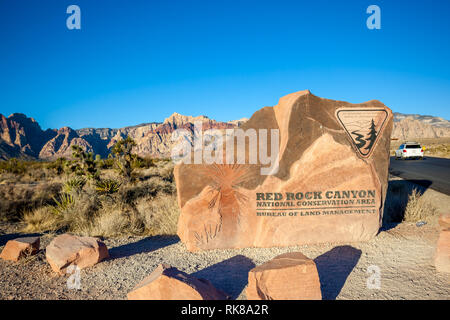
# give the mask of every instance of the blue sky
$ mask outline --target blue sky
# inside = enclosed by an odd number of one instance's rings
[[[162,120],[174,112],[190,115],[204,115],[223,121],[249,117],[261,107],[275,105],[281,96],[304,89],[322,97],[358,103],[377,98],[396,112],[427,114],[450,119],[450,0],[413,1],[399,0],[294,1],[214,0],[205,1],[191,0],[130,1],[120,0],[48,0],[44,1],[0,0],[0,113],[7,115],[18,111],[35,118],[43,128],[69,126],[73,128],[92,127],[118,127]],[[76,3],[81,9],[81,30],[68,30],[66,26],[66,7]],[[376,3],[381,9],[381,30],[369,30],[366,26],[366,7]]]

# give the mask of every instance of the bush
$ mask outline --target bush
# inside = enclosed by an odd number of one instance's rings
[[[46,206],[39,208],[32,211],[24,214],[23,221],[26,225],[23,231],[26,232],[40,232],[55,231],[60,230],[63,224],[63,219],[54,214],[54,207],[50,206]]]
[[[28,166],[26,162],[13,158],[5,161],[0,161],[0,173],[9,173],[19,175],[25,174],[27,171]]]
[[[25,212],[33,210],[40,207],[54,203],[53,198],[61,189],[61,184],[57,183],[39,183],[41,184],[19,185],[0,185],[0,220],[7,221],[16,221],[20,220]]]
[[[437,210],[433,203],[425,198],[424,198],[422,194],[415,189],[414,189],[408,199],[408,203],[407,203],[403,220],[409,222],[416,222],[426,220],[431,217],[437,215]]]
[[[100,194],[106,194],[110,195],[118,192],[121,185],[121,183],[115,180],[111,179],[105,179],[96,182],[95,187],[96,191]]]
[[[147,197],[139,200],[136,205],[136,209],[143,218],[147,234],[152,235],[174,235],[177,231],[177,225],[179,214],[179,210],[176,197],[175,195],[159,194],[154,198]]]
[[[63,192],[69,194],[73,193],[74,192],[81,192],[86,183],[86,181],[84,178],[77,176],[75,177],[70,179],[66,181],[63,185]]]
[[[55,215],[63,215],[68,211],[69,211],[74,207],[75,203],[74,197],[71,194],[64,193],[60,194],[59,199],[56,199],[54,196],[53,199],[55,202],[55,206],[52,207]]]

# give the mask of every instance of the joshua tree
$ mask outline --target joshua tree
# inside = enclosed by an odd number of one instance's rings
[[[95,180],[99,180],[99,175],[94,158],[93,152],[88,153],[84,151],[81,147],[77,145],[72,145],[72,151],[73,149],[72,155],[75,161],[75,163],[72,169],[77,175],[82,175],[86,176],[91,179]]]
[[[132,178],[132,173],[133,169],[132,164],[136,157],[132,152],[132,148],[137,145],[132,138],[128,137],[127,138],[120,140],[113,146],[112,150],[112,154],[114,155],[116,167],[118,170],[126,179],[131,180]]]

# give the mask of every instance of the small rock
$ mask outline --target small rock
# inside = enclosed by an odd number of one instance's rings
[[[435,267],[438,272],[443,272],[450,273],[450,228],[440,231],[439,239],[438,239],[435,256]]]
[[[52,269],[57,273],[64,274],[67,267],[71,265],[76,265],[81,269],[91,266],[109,257],[108,249],[104,243],[98,239],[93,237],[80,237],[68,234],[63,234],[53,239],[46,249],[46,257]]]
[[[21,238],[17,238],[13,240],[9,240],[0,254],[0,258],[5,260],[16,261],[16,262],[20,259],[28,256],[35,255],[39,251],[40,243],[40,237],[23,237]]]
[[[280,255],[262,265],[256,267],[249,272],[248,281],[248,286],[246,290],[246,295],[248,300],[321,300],[322,298],[318,272],[314,261],[308,258],[299,252],[293,252]]]
[[[225,300],[230,297],[223,292],[215,288],[208,280],[202,279],[198,279],[166,264],[160,264],[151,274],[142,281],[127,295],[129,300]]]
[[[418,227],[421,227],[427,224],[428,223],[424,221],[420,221],[416,223],[417,228]]]

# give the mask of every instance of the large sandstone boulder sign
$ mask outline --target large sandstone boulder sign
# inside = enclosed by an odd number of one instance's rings
[[[198,279],[179,270],[166,264],[161,264],[147,277],[136,286],[132,291],[128,293],[128,299],[133,300],[225,300],[229,298],[227,294],[215,288],[208,280],[202,279]]]
[[[80,237],[68,234],[63,234],[54,238],[46,248],[46,258],[52,269],[57,273],[64,274],[66,268],[72,265],[76,265],[81,269],[92,266],[109,257],[108,249],[104,243],[98,239],[93,237]]]
[[[321,300],[322,298],[318,272],[314,261],[308,258],[299,252],[293,252],[280,255],[262,265],[250,270],[248,278],[248,285],[246,291],[246,296],[248,300]]]
[[[19,259],[34,255],[39,251],[40,243],[40,237],[23,237],[21,238],[17,238],[13,240],[9,240],[3,249],[0,255],[1,259],[13,261],[17,262]]]
[[[256,112],[240,129],[249,136],[254,136],[257,143],[252,144],[246,140],[245,151],[238,147],[237,131],[227,133],[222,148],[214,146],[213,151],[205,158],[205,148],[199,153],[198,148],[175,167],[178,201],[181,211],[178,227],[178,235],[190,251],[219,248],[266,247],[328,242],[369,240],[377,234],[381,225],[384,200],[387,188],[390,140],[393,120],[392,111],[380,102],[375,100],[359,104],[324,99],[313,95],[307,90],[284,96],[275,107],[266,107]],[[198,164],[196,156],[203,153],[204,159],[219,159],[215,161],[208,160]],[[228,159],[227,150],[237,150],[232,158]]]

